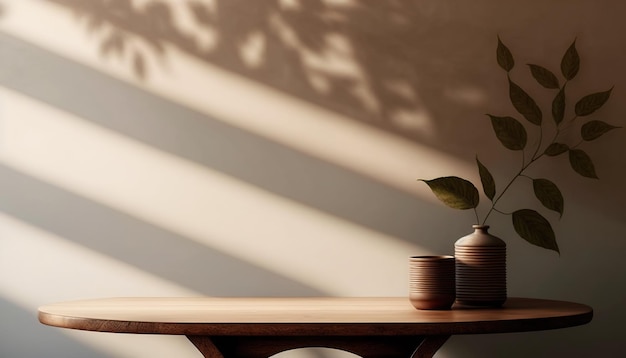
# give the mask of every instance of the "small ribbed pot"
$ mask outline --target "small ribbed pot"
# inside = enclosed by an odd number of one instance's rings
[[[455,300],[455,260],[453,256],[411,256],[409,260],[409,298],[412,305],[417,309],[434,310],[450,309]]]
[[[489,307],[500,307],[507,299],[506,277],[506,243],[499,238],[488,233],[489,226],[483,225],[473,225],[474,232],[459,239],[455,244],[456,301],[459,305]]]

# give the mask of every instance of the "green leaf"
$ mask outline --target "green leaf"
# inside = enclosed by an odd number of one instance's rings
[[[569,152],[569,159],[571,166],[576,172],[585,177],[598,179],[595,169],[594,165],[591,159],[584,151],[577,149],[571,149]]]
[[[585,96],[578,101],[575,106],[575,112],[577,116],[586,116],[591,114],[600,108],[609,99],[612,89],[612,88],[606,91],[594,93],[589,95]]]
[[[557,125],[561,123],[564,119],[565,107],[566,106],[565,101],[565,95],[564,91],[565,87],[563,87],[557,94],[552,103],[552,115],[554,120]]]
[[[419,179],[427,184],[438,199],[451,208],[462,210],[476,208],[479,202],[479,193],[475,186],[470,182],[461,178],[453,176],[443,177],[430,180]]]
[[[533,124],[537,125],[541,125],[542,119],[542,113],[540,109],[534,100],[520,87],[516,84],[509,78],[509,93],[511,101],[513,105],[519,113],[523,115],[527,120]]]
[[[564,55],[561,62],[561,71],[563,75],[567,80],[571,80],[575,77],[579,70],[580,63],[580,59],[577,51],[575,45],[575,40],[570,46]]]
[[[493,177],[487,168],[479,161],[478,157],[476,157],[476,161],[478,166],[479,172],[480,177],[484,193],[492,202],[495,195],[496,189],[495,182]]]
[[[548,220],[535,211],[528,209],[521,209],[513,213],[512,216],[513,225],[518,235],[527,241],[532,244],[546,249],[553,250],[560,253],[554,232]]]
[[[505,147],[511,150],[523,150],[527,142],[527,134],[523,125],[517,120],[511,117],[501,117],[488,115],[491,119],[492,125],[497,137]]]
[[[564,208],[564,200],[562,195],[560,191],[556,185],[549,180],[545,179],[533,179],[533,187],[535,195],[544,206],[549,209],[558,212],[562,217]]]
[[[609,124],[602,121],[597,120],[593,120],[589,122],[584,124],[581,129],[581,135],[584,140],[589,141],[596,139],[609,131],[620,127],[613,126]]]
[[[497,61],[499,65],[503,69],[508,72],[511,71],[514,66],[514,59],[510,51],[501,41],[498,36],[497,57]]]
[[[545,68],[539,65],[529,64],[532,76],[536,79],[539,84],[546,88],[552,89],[556,89],[560,88],[559,82],[556,76],[552,72]]]
[[[547,147],[544,153],[549,156],[557,156],[566,152],[569,150],[569,146],[565,144],[561,143],[553,143]]]

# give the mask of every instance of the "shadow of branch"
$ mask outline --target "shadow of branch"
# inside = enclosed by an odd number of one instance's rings
[[[432,138],[432,127],[437,125],[425,105],[430,99],[437,98],[437,102],[445,101],[447,88],[453,83],[463,82],[464,60],[450,53],[466,40],[464,35],[445,36],[458,30],[458,25],[443,23],[422,6],[411,2],[385,1],[366,1],[361,3],[316,1],[290,2],[274,0],[218,0],[211,2],[190,1],[171,3],[155,0],[143,2],[141,6],[125,0],[46,0],[67,8],[98,43],[102,59],[116,57],[125,61],[139,79],[148,80],[154,62],[166,65],[170,47],[209,64],[215,65],[291,95],[340,113],[352,119],[411,139],[438,145]],[[476,54],[464,54],[470,58]]]

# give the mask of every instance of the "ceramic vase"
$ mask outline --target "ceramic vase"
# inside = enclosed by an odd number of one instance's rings
[[[507,299],[506,277],[506,243],[499,238],[488,233],[489,226],[483,225],[473,225],[474,232],[461,238],[455,243],[456,275],[456,303],[466,306],[500,307]]]
[[[409,260],[409,298],[412,305],[418,309],[435,310],[450,309],[455,300],[455,260],[453,256],[412,256]]]

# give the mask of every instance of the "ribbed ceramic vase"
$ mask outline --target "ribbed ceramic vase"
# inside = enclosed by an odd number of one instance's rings
[[[500,307],[507,299],[506,277],[506,243],[499,238],[488,233],[489,226],[481,225],[473,225],[474,232],[461,238],[455,243],[456,279],[456,302],[461,305],[470,306],[493,307]]]
[[[455,260],[453,256],[412,256],[409,260],[409,298],[412,305],[418,309],[435,310],[450,309],[455,300]]]

